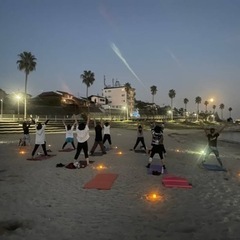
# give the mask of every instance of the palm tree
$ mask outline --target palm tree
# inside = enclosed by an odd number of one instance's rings
[[[130,92],[132,88],[130,83],[128,82],[124,84],[124,86],[126,93],[126,108],[127,114],[126,112],[127,116],[127,121],[128,119],[128,118],[129,112],[128,114],[129,110],[128,106],[128,102],[130,98],[129,94],[130,96]]]
[[[225,106],[222,102],[219,107],[221,110],[221,119],[223,119],[223,110]]]
[[[185,109],[185,118],[187,115],[187,105],[189,101],[187,98],[184,98],[183,103],[184,101]]]
[[[212,106],[213,110],[213,115],[215,113],[216,105],[214,105]]]
[[[168,94],[171,100],[171,114],[172,116],[171,117],[173,121],[173,98],[175,98],[176,94],[175,90],[173,89],[169,90],[169,93]]]
[[[150,87],[151,92],[152,96],[152,103],[154,103],[154,95],[156,95],[157,91],[157,87],[154,85]]]
[[[197,105],[197,119],[198,121],[199,109],[199,105],[200,105],[202,100],[200,96],[198,96],[195,98],[195,102]]]
[[[82,72],[84,73],[80,75],[80,79],[81,78],[83,83],[86,84],[87,88],[86,89],[86,98],[88,98],[88,88],[94,83],[95,79],[94,73],[89,70],[89,71],[84,70],[86,71]]]
[[[209,103],[208,101],[205,101],[204,104],[206,108],[205,107],[206,114],[207,112],[207,107]]]
[[[231,118],[231,114],[232,108],[230,107],[228,108],[229,114],[230,119]]]
[[[124,87],[127,94],[127,98],[129,94],[131,89],[132,88],[130,83],[128,82],[124,84]]]
[[[17,62],[19,71],[20,70],[25,72],[25,83],[24,100],[24,119],[26,119],[27,113],[27,91],[28,75],[33,71],[36,69],[36,60],[37,60],[34,55],[31,54],[31,52],[27,52],[23,51],[25,52],[18,54],[19,59]]]

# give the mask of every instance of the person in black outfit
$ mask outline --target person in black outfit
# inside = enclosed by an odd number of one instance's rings
[[[29,129],[31,125],[31,123],[29,122],[24,121],[22,125],[23,133],[24,137],[23,135],[23,139],[22,137],[19,142],[19,146],[23,146],[30,145],[30,138]]]
[[[95,134],[95,141],[90,152],[90,155],[93,155],[95,150],[97,147],[99,145],[103,154],[106,154],[106,152],[104,148],[103,142],[102,131],[102,121],[96,123],[95,119],[94,118]]]

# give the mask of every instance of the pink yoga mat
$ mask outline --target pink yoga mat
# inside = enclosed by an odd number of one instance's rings
[[[169,187],[184,188],[188,188],[188,189],[192,188],[192,186],[188,181],[188,180],[182,177],[175,176],[171,175],[172,176],[168,175],[170,176],[164,176],[162,179],[162,183],[165,187]]]
[[[85,184],[83,188],[88,189],[93,189],[106,190],[110,190],[114,182],[118,176],[118,174],[106,173],[102,173],[104,174],[98,174],[91,180]]]

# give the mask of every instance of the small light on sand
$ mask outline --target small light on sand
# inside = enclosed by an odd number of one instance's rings
[[[179,148],[178,150],[177,148],[176,152],[180,152]]]
[[[48,146],[49,147],[51,147],[50,143]]]
[[[107,167],[103,165],[99,165],[97,168],[97,169],[102,170],[102,169],[106,169]]]
[[[100,164],[94,169],[100,170],[107,169],[107,167],[102,164]]]
[[[115,150],[116,149],[119,147],[115,146]]]
[[[25,155],[25,151],[21,150],[19,153],[23,155],[24,153]]]
[[[157,193],[152,193],[150,194],[149,194],[145,196],[147,200],[153,202],[157,202],[162,200],[162,196]]]
[[[122,152],[120,151],[119,150],[118,155],[122,155]]]
[[[240,173],[238,173],[239,178],[240,177]]]

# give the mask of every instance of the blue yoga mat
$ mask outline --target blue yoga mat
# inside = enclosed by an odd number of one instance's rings
[[[150,174],[152,174],[152,171],[156,171],[161,172],[162,166],[163,165],[156,165],[152,164],[151,163],[150,168],[147,169],[147,173]]]
[[[203,163],[202,166],[206,169],[210,171],[228,171],[226,169],[218,165],[213,164],[209,164]]]

